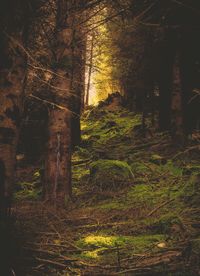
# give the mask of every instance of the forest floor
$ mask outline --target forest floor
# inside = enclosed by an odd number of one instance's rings
[[[141,125],[141,116],[122,108],[109,108],[105,106],[100,108],[91,108],[84,113],[82,120],[82,141],[81,146],[76,148],[73,157],[73,201],[67,202],[65,209],[56,209],[40,201],[41,187],[40,167],[20,167],[18,174],[18,188],[14,210],[16,222],[15,229],[19,245],[15,271],[16,276],[29,275],[102,275],[200,275],[200,224],[199,220],[200,214],[200,147],[198,137],[194,135],[185,148],[172,145],[171,140],[167,133],[160,133],[155,131],[149,123],[148,130],[143,131]]]

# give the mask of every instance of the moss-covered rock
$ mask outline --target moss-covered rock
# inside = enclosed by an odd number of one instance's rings
[[[109,190],[121,188],[122,186],[126,186],[128,182],[132,179],[133,179],[133,174],[131,170],[131,167],[125,162],[124,162],[117,160],[99,160],[92,163],[91,162],[90,169],[90,179],[93,185],[99,190]]]

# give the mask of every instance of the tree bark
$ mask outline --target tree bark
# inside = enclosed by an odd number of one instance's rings
[[[163,33],[163,37],[159,47],[159,53],[160,59],[159,57],[158,74],[159,97],[159,129],[162,131],[169,131],[171,126],[171,102],[172,98],[173,80],[173,68],[176,49],[175,41],[176,39],[176,35],[170,30],[165,30],[164,28]]]
[[[86,94],[85,105],[88,106],[89,104],[89,97],[91,82],[92,69],[93,65],[93,60],[94,44],[94,34],[91,35],[90,50],[89,63],[88,78],[87,85]]]
[[[184,141],[183,124],[182,102],[182,84],[181,80],[180,61],[180,56],[181,55],[177,54],[175,60],[173,68],[173,84],[172,103],[171,107],[172,111],[172,127],[171,129],[174,142],[180,143],[181,141],[181,145]]]
[[[15,175],[15,165],[16,151],[18,142],[21,108],[22,108],[23,90],[26,70],[25,63],[25,59],[18,46],[22,43],[22,34],[16,35],[18,34],[12,32],[7,34],[1,30],[0,35],[1,40],[0,55],[1,64],[0,65],[0,91],[1,89],[0,98],[1,105],[0,114],[0,192],[1,190],[0,199],[0,211],[3,216],[8,212],[10,205]]]
[[[72,106],[73,113],[72,116],[72,141],[73,147],[79,145],[80,145],[81,139],[81,130],[80,119],[83,101],[82,103],[83,94],[84,96],[85,82],[85,38],[84,29],[80,24],[80,23],[83,19],[83,15],[79,13],[78,13],[74,15],[73,23],[74,22],[73,27],[72,60],[73,61],[71,83],[71,89],[73,92],[74,96],[74,100]]]
[[[71,172],[71,161],[72,139],[72,122],[74,99],[76,96],[73,91],[74,73],[73,39],[73,10],[72,12],[73,5],[73,1],[66,2],[61,0],[57,0],[57,17],[55,29],[55,53],[56,57],[55,61],[54,74],[51,87],[53,87],[51,94],[51,99],[52,103],[49,112],[49,139],[47,147],[47,153],[45,165],[45,198],[54,202],[63,204],[66,199],[72,197]]]
[[[49,138],[47,155],[46,162],[46,186],[45,195],[47,200],[57,201],[59,198],[61,201],[67,197],[71,197],[72,193],[71,182],[71,115],[70,111],[57,108],[52,108],[49,119]]]

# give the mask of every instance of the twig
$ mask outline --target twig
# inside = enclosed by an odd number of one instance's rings
[[[79,260],[73,258],[67,257],[63,255],[58,253],[58,252],[49,251],[40,249],[26,248],[23,249],[31,251],[38,253],[45,254],[49,255],[53,257],[56,257],[65,261],[70,262],[75,262]]]
[[[68,249],[70,248],[64,245],[57,244],[51,243],[39,244],[41,243],[28,243],[36,246],[53,247],[55,247],[60,248],[66,251],[71,252],[79,252],[86,251],[86,250],[79,248],[74,245],[70,243],[69,245],[73,247],[75,249]]]
[[[196,149],[200,150],[200,145],[196,145],[191,147],[190,147],[184,151],[178,153],[171,159],[174,160],[175,159],[181,155],[187,153],[192,150]]]
[[[62,263],[50,260],[38,258],[35,259],[39,261],[40,261],[40,262],[54,265],[62,268],[67,268],[65,267],[67,266]]]
[[[165,206],[176,199],[173,199],[175,198],[171,199],[165,202],[158,206],[150,212],[147,216],[148,217],[154,214],[156,211]]]
[[[118,275],[122,274],[125,275],[126,273],[135,272],[139,272],[140,271],[141,273],[141,269],[144,273],[146,271],[150,271],[153,269],[149,268],[131,268],[133,269],[129,269],[123,270],[119,272],[112,274],[113,275]]]

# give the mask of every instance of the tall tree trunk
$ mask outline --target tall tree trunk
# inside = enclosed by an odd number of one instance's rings
[[[79,145],[80,145],[81,139],[81,132],[80,119],[82,107],[82,99],[84,94],[85,78],[85,69],[84,71],[85,65],[85,38],[84,29],[80,24],[83,18],[82,14],[77,13],[74,17],[73,37],[72,48],[72,58],[73,64],[72,68],[71,89],[73,92],[74,96],[74,100],[72,104],[72,108],[73,112],[72,117],[72,141],[73,147]]]
[[[1,105],[0,114],[0,192],[1,190],[0,199],[0,211],[2,215],[6,215],[6,213],[9,208],[15,176],[15,164],[16,150],[18,142],[20,119],[20,112],[22,107],[23,89],[26,69],[25,66],[25,57],[22,55],[18,46],[22,43],[22,35],[14,33],[7,34],[1,30],[0,35],[1,40],[0,55],[1,64],[0,65],[0,91],[1,89],[0,98]]]
[[[90,49],[89,63],[88,78],[87,85],[86,94],[85,105],[88,106],[89,104],[89,97],[91,82],[92,69],[93,65],[93,60],[94,44],[94,37],[95,39],[94,32],[91,36]]]
[[[175,60],[173,68],[173,83],[172,102],[171,108],[172,110],[172,134],[174,142],[181,143],[179,142],[183,142],[183,123],[182,104],[182,85],[181,80],[180,61],[180,56],[181,55],[177,54]]]
[[[82,64],[83,62],[82,69],[82,80],[83,88],[81,98],[81,114],[84,110],[85,106],[85,96],[86,86],[85,88],[86,83],[85,79],[86,67],[86,37],[84,37],[83,44],[83,53]]]
[[[67,110],[55,107],[50,111],[49,124],[49,138],[48,147],[45,170],[46,174],[46,189],[45,191],[46,199],[56,201],[60,199],[61,201],[67,197],[71,197],[72,193],[71,182],[71,112]]]
[[[54,202],[63,204],[66,198],[70,198],[72,193],[71,180],[71,150],[72,146],[71,141],[71,135],[72,101],[74,100],[72,96],[71,84],[72,56],[71,45],[73,37],[72,22],[69,13],[70,8],[72,8],[72,1],[65,2],[61,0],[57,0],[57,17],[55,29],[55,53],[56,57],[54,71],[54,76],[52,82],[51,98],[52,104],[49,110],[49,126],[48,128],[49,136],[47,148],[47,153],[45,165],[45,198]]]
[[[175,40],[174,33],[170,33],[172,32],[168,30],[163,30],[163,34],[164,36],[160,44],[159,51],[160,59],[158,67],[158,75],[159,97],[159,129],[162,131],[168,131],[170,130],[171,122],[171,104],[173,76],[173,69],[175,50]]]
[[[193,130],[197,127],[197,123],[199,119],[200,109],[197,95],[192,92],[195,87],[195,66],[196,62],[200,59],[199,51],[200,47],[200,42],[198,38],[198,33],[197,35],[198,30],[193,30],[189,29],[182,29],[181,39],[180,46],[180,65],[182,85],[182,101],[183,119],[183,123],[184,131],[186,135],[191,134]]]

